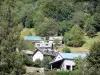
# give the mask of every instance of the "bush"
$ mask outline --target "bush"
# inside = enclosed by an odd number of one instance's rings
[[[74,40],[73,41],[69,41],[67,44],[68,46],[77,47],[81,47],[85,42],[86,41],[82,41],[78,40],[79,41]]]
[[[52,70],[50,71],[45,71],[45,75],[58,75],[56,70]]]
[[[45,75],[69,75],[71,73],[66,71],[62,71],[50,70],[52,71],[47,71],[46,70]]]
[[[84,39],[84,35],[83,31],[78,25],[74,25],[71,30],[64,35],[64,39],[63,39],[66,45],[74,47],[80,47],[84,44],[84,40],[82,39]]]
[[[44,67],[48,69],[50,66],[49,64],[52,60],[53,59],[49,56],[45,56],[43,60],[42,62],[41,60],[41,67]]]
[[[71,72],[63,71],[59,71],[58,70],[57,75],[69,75],[70,73]]]
[[[78,70],[74,70],[76,71],[73,71],[69,74],[72,75],[81,75],[81,72]]]
[[[28,65],[26,66],[31,66],[33,63],[32,58],[29,56],[23,53],[23,64]]]
[[[97,32],[96,33],[96,28],[92,26],[90,26],[88,27],[87,36],[89,36],[91,38],[95,37]]]
[[[34,62],[33,63],[34,68],[35,67],[39,67],[40,69],[41,65],[41,61],[38,59]]]
[[[67,47],[65,47],[67,46],[63,47],[62,51],[66,53],[71,53],[71,50]]]

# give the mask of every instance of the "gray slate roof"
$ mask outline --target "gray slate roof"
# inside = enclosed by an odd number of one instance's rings
[[[42,49],[38,49],[35,51],[39,51],[44,55],[53,56],[57,56],[58,54],[58,52],[56,52],[53,50]]]

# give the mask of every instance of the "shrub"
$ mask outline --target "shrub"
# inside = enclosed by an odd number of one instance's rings
[[[66,71],[62,71],[50,70],[52,71],[47,71],[46,70],[45,75],[69,75],[71,73]]]
[[[89,36],[91,38],[95,37],[97,32],[96,33],[96,28],[92,26],[90,26],[88,27],[87,36]]]
[[[63,71],[59,71],[58,70],[57,75],[69,75],[70,73],[71,72]]]
[[[56,70],[52,70],[50,71],[45,71],[45,75],[58,75]]]
[[[66,53],[71,53],[71,50],[67,47],[66,46],[62,48],[62,51]]]
[[[34,67],[41,67],[41,62],[38,58],[33,64]]]
[[[23,63],[28,66],[31,66],[33,63],[32,58],[27,55],[23,53]]]
[[[50,67],[49,63],[53,60],[52,59],[50,56],[46,56],[46,58],[45,56],[42,62],[41,60],[41,67],[44,67],[48,69]]]
[[[84,43],[83,38],[84,40],[84,35],[83,30],[78,26],[80,25],[74,25],[71,30],[64,35],[64,39],[63,39],[66,45],[74,47],[81,47]]]

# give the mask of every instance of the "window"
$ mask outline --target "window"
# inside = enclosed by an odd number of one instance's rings
[[[68,65],[66,65],[66,69],[69,70],[70,70],[70,66]]]
[[[47,46],[48,46],[48,44],[44,44]]]
[[[59,59],[61,58],[59,57],[58,57]]]

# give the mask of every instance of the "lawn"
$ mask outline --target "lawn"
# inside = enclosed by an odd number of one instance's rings
[[[98,32],[96,37],[92,38],[87,37],[89,36],[84,36],[85,44],[81,47],[67,47],[70,48],[72,53],[89,53],[89,49],[92,44],[97,41],[100,41],[100,32]],[[62,47],[57,50],[61,51]]]
[[[24,28],[21,32],[21,33],[20,37],[23,38],[25,37],[23,36],[34,35],[32,36],[36,35],[35,30],[34,28]]]
[[[39,70],[40,70],[40,68],[32,67],[25,66],[26,70],[26,72],[33,72]]]

